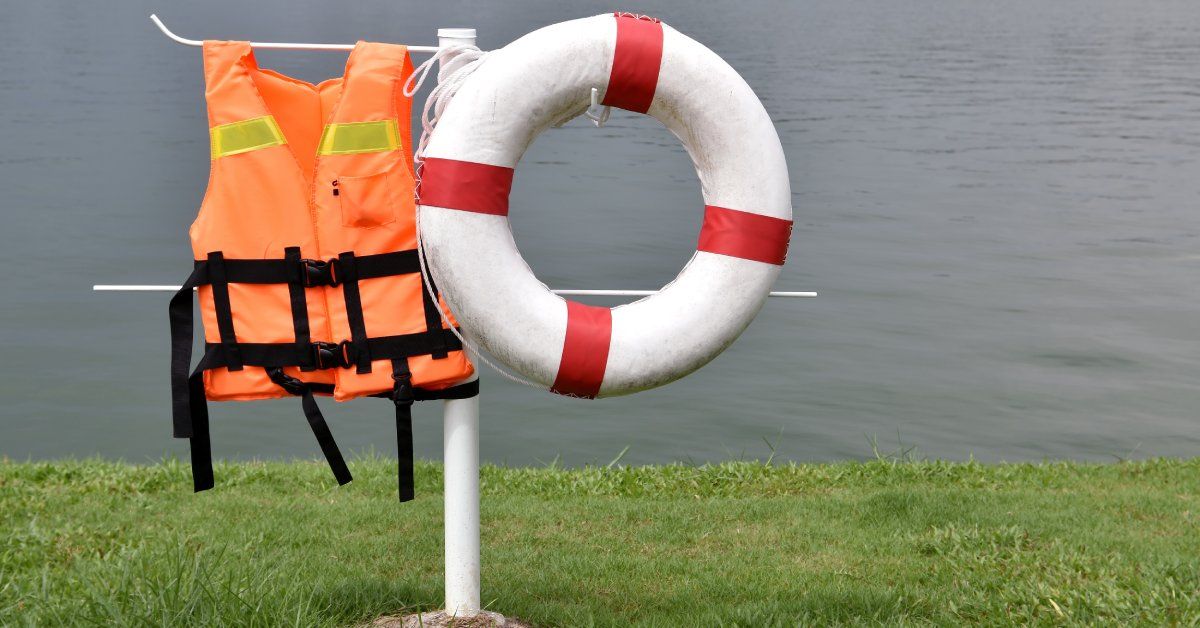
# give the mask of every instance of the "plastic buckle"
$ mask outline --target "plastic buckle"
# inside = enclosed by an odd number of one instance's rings
[[[353,365],[353,345],[347,340],[340,343],[318,342],[312,344],[313,356],[313,362],[316,369],[322,370],[334,368],[348,368]]]
[[[268,368],[268,376],[278,385],[290,394],[298,396],[303,395],[307,392],[307,385],[300,380],[287,375],[283,371],[280,367]]]
[[[337,258],[327,260],[314,260],[308,259],[302,260],[303,264],[304,285],[308,288],[323,286],[337,287],[340,283],[337,276],[336,267]]]
[[[404,373],[393,374],[392,377],[395,383],[393,389],[391,398],[396,405],[408,405],[414,403],[415,398],[411,382],[411,373],[403,372]]]

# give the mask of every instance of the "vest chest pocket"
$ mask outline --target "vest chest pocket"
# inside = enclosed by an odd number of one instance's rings
[[[340,206],[343,226],[353,228],[370,228],[382,226],[395,222],[403,200],[404,187],[394,169],[366,176],[339,176],[335,184],[335,193]]]

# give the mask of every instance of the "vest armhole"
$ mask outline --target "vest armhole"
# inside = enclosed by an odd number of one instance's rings
[[[413,98],[404,95],[403,86],[414,71],[411,54],[406,48],[399,78],[394,85],[395,95],[393,104],[398,122],[401,122],[399,131],[405,162],[415,185],[416,178],[415,167],[415,147],[412,139],[413,135],[412,128],[413,123],[412,110]]]
[[[207,208],[214,188],[217,175],[216,170],[216,165],[217,159],[211,158],[212,145],[213,141],[212,135],[206,127],[205,134],[208,137],[210,158],[207,181],[199,206],[189,228],[189,233],[194,229],[204,222],[208,213]],[[206,101],[206,110],[209,107]]]

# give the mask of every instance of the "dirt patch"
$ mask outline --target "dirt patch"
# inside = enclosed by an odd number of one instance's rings
[[[402,617],[396,616],[386,616],[378,618],[369,624],[369,628],[532,628],[531,624],[519,619],[507,617],[490,611],[483,611],[472,617],[455,616],[448,614],[444,611],[436,611],[418,614],[410,614]]]

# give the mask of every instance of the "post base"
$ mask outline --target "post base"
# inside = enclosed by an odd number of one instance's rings
[[[481,611],[473,616],[452,615],[443,610],[430,612],[406,615],[402,617],[392,616],[380,617],[369,624],[370,628],[527,628],[531,628],[530,624],[518,619],[504,616],[490,611]]]

